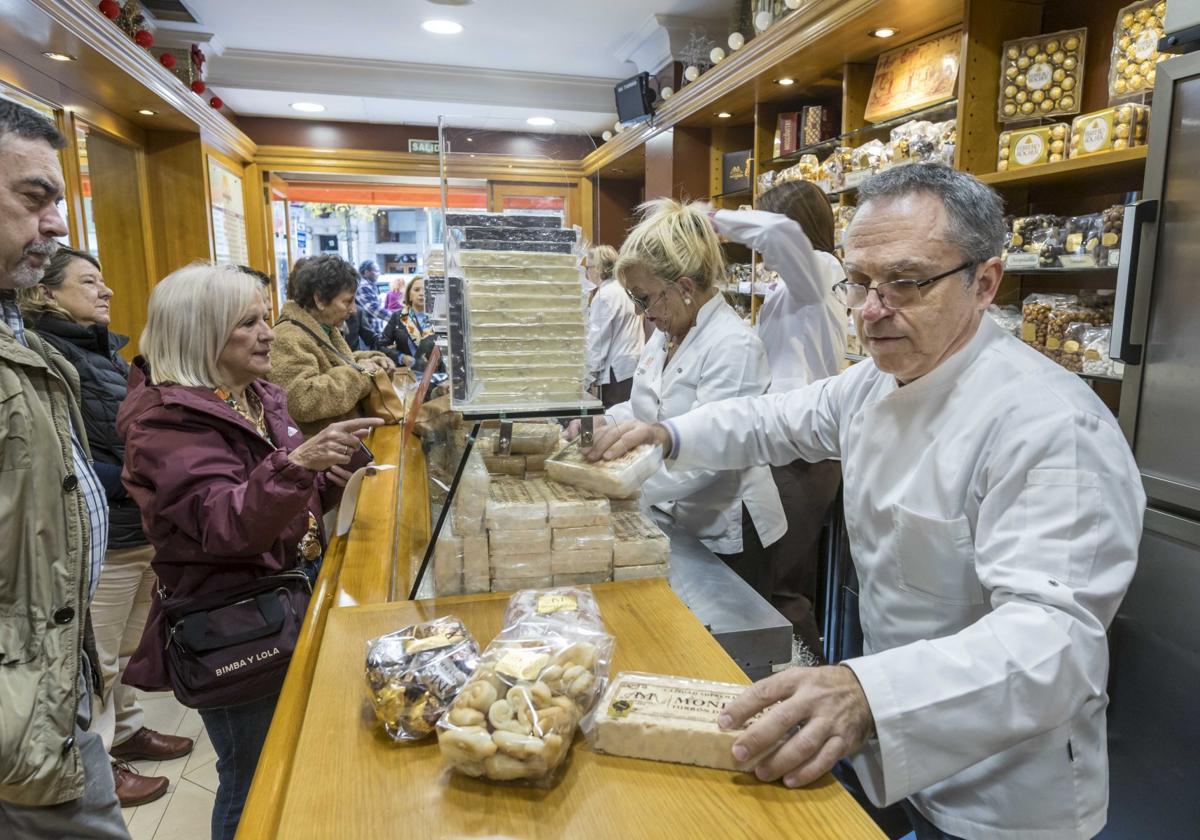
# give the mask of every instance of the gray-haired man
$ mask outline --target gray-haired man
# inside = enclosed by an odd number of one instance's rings
[[[118,805],[111,766],[99,734],[86,731],[90,718],[92,674],[83,650],[88,606],[103,562],[108,520],[105,494],[90,464],[77,403],[78,377],[71,365],[34,335],[24,331],[14,298],[15,289],[35,285],[66,227],[57,207],[65,189],[57,152],[66,142],[48,121],[28,108],[0,99],[0,355],[0,582],[0,732],[0,836],[27,838],[128,838]]]
[[[615,457],[640,442],[657,441],[679,467],[742,468],[757,464],[842,458],[847,529],[858,574],[865,655],[832,667],[792,669],[758,683],[727,708],[722,725],[737,728],[767,709],[735,742],[734,757],[753,756],[786,738],[782,747],[757,765],[758,778],[807,785],[849,755],[868,794],[878,804],[904,802],[920,838],[1087,838],[1097,833],[1106,821],[1108,778],[1105,720],[1108,658],[1105,634],[1134,572],[1145,500],[1134,461],[1110,411],[1073,375],[1006,333],[985,314],[1001,280],[1002,210],[997,194],[971,176],[941,166],[916,164],[881,173],[859,189],[859,209],[845,236],[846,279],[835,291],[851,310],[870,359],[840,375],[794,391],[709,405],[662,425],[624,424],[598,432],[592,457]]]

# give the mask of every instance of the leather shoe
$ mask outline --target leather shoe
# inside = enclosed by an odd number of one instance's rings
[[[127,762],[113,760],[112,767],[117,797],[122,808],[130,808],[149,803],[161,798],[168,791],[169,779],[165,777],[139,775]]]
[[[190,753],[195,745],[193,739],[180,736],[169,735],[142,727],[130,738],[119,745],[115,745],[110,751],[111,757],[127,761],[138,760],[160,761],[180,758]]]

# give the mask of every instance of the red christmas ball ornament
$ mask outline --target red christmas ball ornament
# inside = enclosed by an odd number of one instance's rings
[[[120,4],[114,0],[102,0],[98,5],[99,11],[107,18],[114,21],[120,15],[121,9]]]
[[[135,34],[133,39],[138,46],[147,49],[153,45],[154,41],[153,35],[147,30],[138,30]]]
[[[209,102],[210,106],[216,109],[222,108],[224,104],[221,98],[217,96],[213,96]]]
[[[160,63],[166,68],[170,70],[174,69],[177,63],[177,59],[172,53],[164,52],[159,57]]]
[[[203,94],[206,89],[206,85],[204,81],[200,80],[196,80],[191,83],[190,87],[192,91],[198,94]]]

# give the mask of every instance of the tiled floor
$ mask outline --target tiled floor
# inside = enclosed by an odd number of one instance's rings
[[[170,693],[139,693],[145,713],[145,724],[149,729],[196,738],[196,744],[192,753],[184,758],[161,762],[139,761],[133,763],[140,774],[167,776],[171,786],[164,797],[150,804],[123,810],[123,815],[133,840],[207,840],[210,836],[210,817],[217,786],[215,756],[197,712],[180,705]]]

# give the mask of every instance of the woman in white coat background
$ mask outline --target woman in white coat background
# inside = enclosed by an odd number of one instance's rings
[[[759,210],[737,211],[719,210],[711,216],[718,232],[761,253],[765,267],[779,274],[780,286],[768,296],[758,314],[757,331],[765,347],[771,371],[770,393],[786,392],[839,373],[845,353],[846,307],[833,296],[833,286],[845,277],[834,251],[834,219],[827,197],[814,183],[794,180],[768,190],[758,199]],[[820,557],[820,536],[825,516],[836,497],[841,480],[840,462],[831,459],[812,463],[802,459],[771,468],[787,519],[787,534],[773,546],[771,602],[793,625],[793,633],[806,650],[800,661],[822,662],[820,636],[814,612]]]
[[[597,387],[599,398],[606,409],[630,399],[633,377],[644,343],[641,320],[625,290],[613,277],[618,254],[612,246],[603,245],[590,249],[587,259],[587,279],[597,285],[590,295],[586,340],[587,388]]]
[[[641,206],[643,218],[623,244],[615,271],[634,305],[655,328],[641,355],[634,377],[630,399],[609,409],[603,421],[611,425],[635,419],[651,423],[681,415],[696,407],[728,398],[766,394],[771,374],[762,342],[724,300],[716,285],[725,277],[725,262],[707,213],[698,205],[660,199]],[[665,465],[643,486],[643,503],[669,514],[677,525],[698,538],[766,598],[770,589],[770,555],[765,549],[783,536],[787,523],[769,468],[675,470]]]

